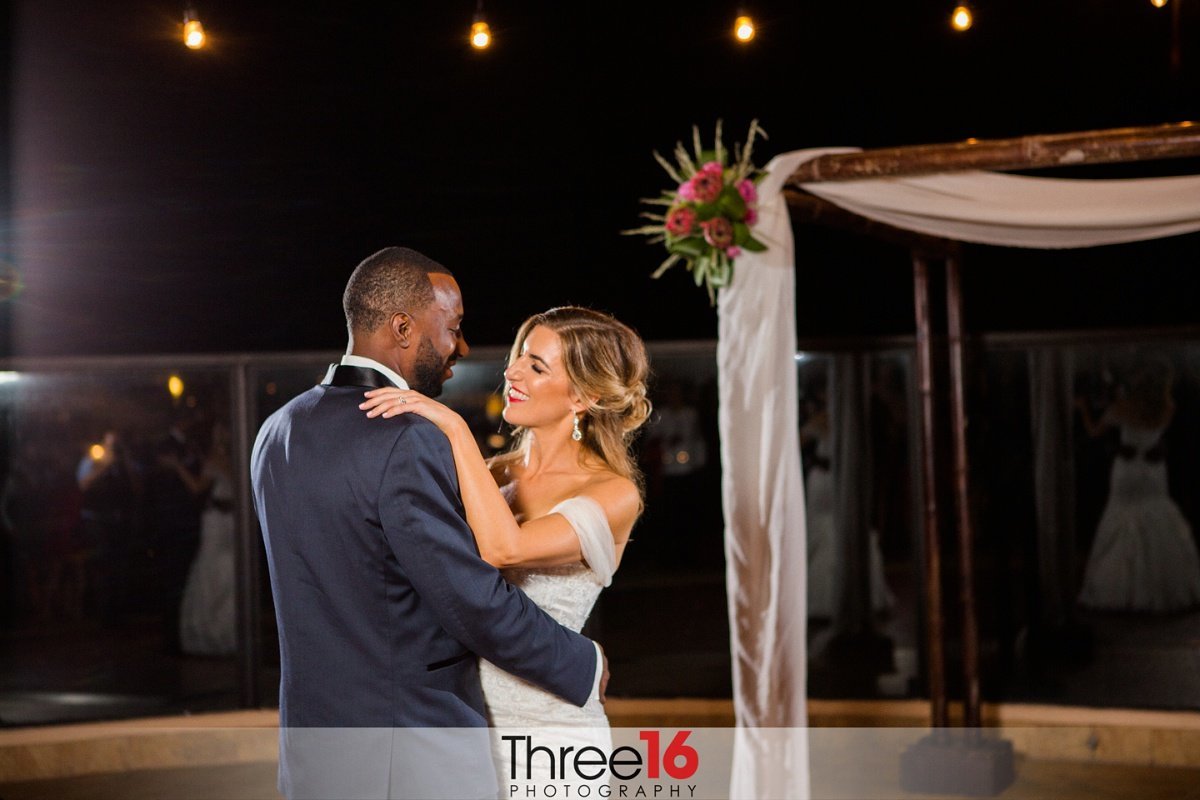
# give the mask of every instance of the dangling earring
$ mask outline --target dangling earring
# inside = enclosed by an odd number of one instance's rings
[[[571,437],[575,442],[581,441],[582,437],[582,433],[580,429],[578,414],[574,414],[573,431]]]

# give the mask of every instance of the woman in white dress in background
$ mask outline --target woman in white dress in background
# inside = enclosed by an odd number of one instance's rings
[[[181,478],[194,494],[205,497],[205,506],[201,517],[199,550],[191,565],[183,593],[180,611],[180,648],[187,655],[218,656],[232,655],[236,649],[235,536],[234,503],[229,429],[223,422],[213,425],[210,450],[200,477],[193,477],[183,468],[178,469]]]
[[[827,403],[827,390],[818,388],[812,400],[805,403],[808,417],[800,432],[802,445],[814,445],[804,458],[806,470],[804,478],[807,548],[807,616],[811,619],[836,621],[843,578],[847,571],[843,541],[835,524],[835,492],[831,446],[830,416]],[[872,528],[867,535],[867,553],[872,613],[884,612],[894,607],[896,599],[887,585],[878,531]]]
[[[648,364],[643,343],[633,330],[607,315],[579,307],[561,307],[528,318],[518,331],[505,372],[506,397],[505,420],[516,427],[512,449],[486,463],[466,422],[451,409],[414,391],[389,388],[369,391],[363,407],[370,417],[417,413],[435,423],[450,440],[467,517],[483,559],[503,570],[504,577],[565,626],[580,631],[603,587],[609,585],[642,507],[641,476],[629,452],[630,437],[646,422],[652,408],[645,395]],[[527,736],[537,728],[536,745],[550,748],[595,746],[606,754],[612,750],[608,721],[600,702],[591,701],[581,709],[482,660],[479,671],[493,729],[494,750],[501,786],[549,784],[549,760],[535,756],[527,783],[524,747],[516,747],[500,738],[506,732]]]
[[[1086,402],[1077,402],[1086,431],[1095,438],[1116,427],[1121,443],[1111,469],[1109,494],[1087,561],[1079,604],[1096,609],[1147,611],[1174,611],[1200,606],[1200,560],[1190,526],[1169,494],[1163,437],[1174,415],[1175,406],[1171,396],[1172,376],[1168,365],[1145,367],[1137,371],[1098,421],[1093,420]]]

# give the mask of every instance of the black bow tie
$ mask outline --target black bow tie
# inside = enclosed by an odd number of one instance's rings
[[[341,364],[334,366],[333,374],[324,385],[344,387],[346,386],[355,387],[382,388],[395,387],[395,384],[379,371],[372,368]]]

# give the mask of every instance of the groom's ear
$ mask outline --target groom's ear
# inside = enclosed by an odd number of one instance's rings
[[[407,348],[414,338],[415,328],[414,320],[405,312],[395,312],[389,321],[390,329],[394,339],[403,348]]]

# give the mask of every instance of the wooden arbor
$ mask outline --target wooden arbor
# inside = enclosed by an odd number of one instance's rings
[[[1168,125],[954,143],[892,148],[820,156],[802,164],[786,183],[785,195],[796,221],[828,225],[900,245],[912,253],[916,326],[916,374],[920,392],[924,529],[926,639],[932,723],[936,732],[950,727],[945,666],[945,620],[942,593],[937,470],[935,451],[933,344],[930,316],[929,264],[941,259],[946,269],[947,338],[949,350],[954,502],[960,579],[958,589],[961,606],[965,728],[977,729],[981,726],[978,623],[976,611],[973,554],[974,532],[969,502],[970,472],[966,441],[967,413],[965,399],[963,306],[960,279],[961,247],[957,241],[933,237],[868,220],[804,191],[804,184],[978,170],[1002,171],[1191,157],[1200,156],[1200,124],[1186,122]],[[979,773],[979,759],[956,760],[964,775],[951,791],[981,790],[988,794],[1003,788]],[[941,775],[956,771],[943,750],[929,754]],[[938,791],[938,786],[912,787]]]

